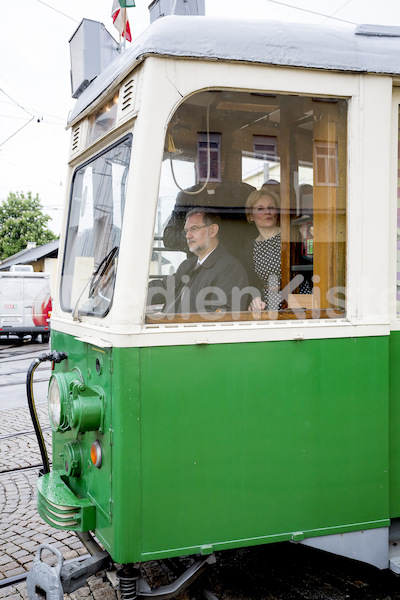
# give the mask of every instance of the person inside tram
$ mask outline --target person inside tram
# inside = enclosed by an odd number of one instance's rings
[[[273,179],[269,179],[263,183],[260,189],[268,192],[272,191],[279,195],[280,197],[280,184],[277,180]]]
[[[242,292],[248,285],[247,275],[241,263],[233,256],[228,251],[219,239],[220,225],[220,220],[218,216],[203,209],[195,208],[187,213],[181,235],[186,242],[187,248],[194,256],[183,261],[178,268],[175,275],[171,275],[163,280],[154,280],[149,283],[148,305],[164,304],[163,313],[192,313],[215,312],[223,310],[232,311],[246,310],[248,303],[248,295]]]
[[[195,208],[203,209],[220,217],[220,227],[219,236],[229,252],[238,258],[240,254],[240,248],[253,237],[253,233],[247,222],[245,206],[248,196],[256,188],[241,181],[231,181],[223,180],[223,176],[226,171],[225,162],[221,160],[221,172],[222,176],[220,181],[210,181],[206,184],[202,181],[191,187],[178,193],[175,204],[163,233],[163,242],[166,249],[171,250],[187,251],[188,249],[185,241],[182,237],[182,232],[188,212]]]
[[[244,246],[242,260],[248,274],[250,285],[259,290],[259,295],[254,296],[248,308],[252,311],[269,310],[278,310],[281,305],[281,240],[280,217],[280,196],[274,191],[270,190],[266,185],[251,193],[246,201],[246,212],[248,223],[254,223],[258,232],[258,236]]]
[[[247,309],[254,312],[262,310],[279,310],[282,306],[283,299],[281,289],[281,239],[280,216],[280,203],[279,186],[278,182],[266,182],[260,189],[250,193],[246,203],[246,213],[249,223],[254,223],[258,232],[257,237],[244,245],[241,260],[247,272],[250,286],[252,286],[252,300]],[[298,285],[300,294],[312,294],[311,282],[303,276],[300,284],[292,284],[296,287]],[[254,288],[260,292],[254,294]]]

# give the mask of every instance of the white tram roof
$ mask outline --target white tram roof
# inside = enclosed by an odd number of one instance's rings
[[[318,25],[256,20],[215,18],[200,16],[166,16],[155,21],[133,42],[130,47],[100,74],[95,79],[79,97],[69,117],[70,124],[86,109],[116,80],[121,81],[135,65],[149,56],[161,56],[229,61],[363,73],[400,74],[400,26],[359,25],[353,30],[322,27]]]

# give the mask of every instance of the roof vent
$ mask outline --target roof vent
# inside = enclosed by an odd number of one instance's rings
[[[389,37],[400,37],[400,26],[384,26],[378,25],[360,24],[355,29],[355,34],[358,35],[368,36]]]
[[[180,15],[187,16],[198,15],[205,16],[205,0],[153,0],[148,7],[150,12],[150,23],[159,18],[169,15]]]
[[[69,41],[70,47],[72,98],[78,98],[83,91],[87,88],[93,79],[107,67],[119,54],[119,45],[102,23],[84,18]]]

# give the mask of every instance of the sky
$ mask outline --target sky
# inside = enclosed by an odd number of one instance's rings
[[[65,182],[71,131],[66,130],[67,117],[74,105],[71,95],[69,41],[82,19],[86,18],[102,22],[110,33],[118,40],[118,32],[113,26],[111,16],[112,0],[20,0],[16,2],[5,2],[0,27],[0,202],[6,200],[11,192],[38,194],[46,214],[51,217],[49,227],[58,235],[60,231],[65,192]],[[253,18],[319,24],[323,27],[354,28],[355,24],[400,25],[400,0],[287,0],[205,0],[206,16],[228,16],[232,18]],[[136,38],[150,23],[148,8],[151,0],[136,0],[136,7],[128,9],[132,38]]]

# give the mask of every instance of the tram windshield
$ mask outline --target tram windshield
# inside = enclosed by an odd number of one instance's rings
[[[195,94],[184,101],[172,117],[166,135],[147,302],[146,322],[175,321],[327,318],[345,316],[346,254],[346,189],[347,103],[346,99],[223,91],[208,91]],[[228,263],[222,277],[220,258],[222,251]]]
[[[131,147],[131,135],[78,168],[74,173],[73,180],[67,235],[61,283],[61,303],[64,310],[72,311],[75,318],[79,313],[100,316],[107,314],[112,301],[117,265],[122,223],[125,201],[127,179]]]

